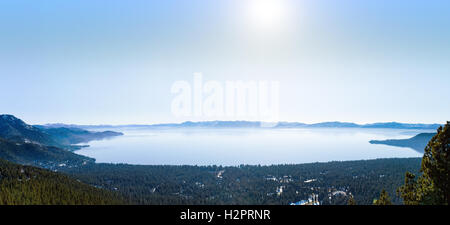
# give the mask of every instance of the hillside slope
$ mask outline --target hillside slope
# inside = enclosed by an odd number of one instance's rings
[[[84,143],[94,140],[122,135],[124,134],[110,131],[100,132],[93,132],[77,128],[48,128],[44,126],[32,126],[19,119],[12,115],[0,115],[0,158],[16,163],[35,166],[53,170],[62,167],[74,167],[91,163],[95,163],[94,159],[76,154],[70,151],[76,150],[82,147],[73,144]]]
[[[36,166],[49,169],[56,169],[59,167],[66,166],[70,167],[83,165],[89,163],[93,163],[96,161],[94,159],[79,155],[66,150],[54,147],[44,146],[39,144],[14,142],[0,138],[0,158],[16,163],[28,165]]]
[[[30,143],[49,146],[53,146],[66,149],[73,150],[79,148],[74,148],[73,144],[86,143],[93,140],[96,140],[123,135],[123,133],[115,132],[112,131],[96,132],[89,131],[77,128],[54,127],[38,126],[33,126],[28,124],[12,115],[0,115],[0,137],[12,141]]]
[[[0,159],[0,205],[91,205],[114,204],[122,204],[124,203],[115,193],[90,186],[63,175],[46,170],[28,166],[19,165]]]
[[[44,132],[49,135],[58,143],[63,146],[69,146],[75,144],[86,143],[95,140],[99,140],[112,137],[124,135],[122,133],[110,131],[97,132],[93,132],[77,128],[67,128],[63,127],[57,128],[49,128],[42,126],[36,126]]]
[[[59,144],[48,134],[43,132],[39,129],[33,126],[27,124],[23,121],[11,115],[0,115],[0,137],[5,139],[12,140],[20,142],[25,142],[46,145],[56,146]]]

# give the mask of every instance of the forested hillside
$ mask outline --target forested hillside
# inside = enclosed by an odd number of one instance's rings
[[[56,169],[60,167],[67,166],[78,166],[89,163],[93,163],[96,161],[94,159],[79,155],[69,151],[62,149],[50,146],[46,146],[32,143],[16,142],[7,140],[0,138],[0,158],[3,159],[20,164],[31,165],[51,169]]]
[[[63,167],[68,167],[79,166],[95,162],[95,159],[90,158],[73,153],[71,150],[75,150],[81,147],[72,145],[89,141],[122,135],[124,134],[110,131],[100,132],[93,132],[77,128],[65,128],[38,126],[33,126],[26,123],[20,119],[10,115],[0,115],[0,158],[20,164],[31,165],[54,170]]]
[[[226,167],[210,166],[146,166],[115,164],[90,164],[82,167],[70,168],[65,168],[61,171],[87,183],[111,190],[116,190],[131,202],[138,204],[279,204],[284,205],[306,199],[312,194],[317,194],[322,204],[347,204],[348,197],[353,196],[358,204],[372,204],[373,200],[378,197],[382,189],[387,190],[395,203],[400,204],[402,200],[395,194],[398,187],[402,185],[406,171],[419,172],[421,158],[412,158],[410,159],[387,159],[303,164],[295,165],[255,166]]]
[[[4,160],[0,159],[0,204],[15,205],[28,205],[32,204],[39,205],[73,205],[124,204],[125,202],[120,199],[115,193],[90,186],[61,174],[38,168],[10,163]]]
[[[0,115],[0,138],[2,138],[20,143],[31,143],[48,146],[52,146],[64,149],[73,149],[73,144],[86,143],[93,140],[97,140],[117,136],[123,135],[122,133],[110,131],[98,132],[94,132],[76,128],[37,126],[33,126],[26,123],[20,119],[15,117],[12,115]]]

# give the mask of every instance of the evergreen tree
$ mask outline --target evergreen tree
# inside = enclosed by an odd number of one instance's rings
[[[430,199],[434,201],[433,203],[438,204],[450,204],[450,175],[449,171],[450,167],[450,156],[449,152],[450,148],[450,122],[447,122],[444,128],[440,127],[436,136],[433,137],[425,149],[424,158],[423,156],[421,171],[423,174],[424,183],[430,185],[430,189],[432,195]]]
[[[415,190],[417,190],[418,187],[415,175],[409,172],[407,172],[405,178],[405,184],[397,190],[397,192],[403,200],[404,205],[418,205],[419,203],[419,198]]]
[[[445,205],[450,203],[450,175],[449,171],[450,165],[450,157],[449,153],[450,145],[450,121],[445,126],[438,129],[438,133],[432,138],[426,147],[424,155],[422,159],[421,169],[422,175],[415,181],[415,175],[408,173],[406,174],[405,183],[398,191],[403,200],[404,204],[415,205],[419,204],[432,205]]]
[[[354,195],[350,195],[349,199],[348,200],[347,205],[357,205],[355,200],[353,196]]]
[[[374,205],[392,205],[392,203],[390,198],[387,192],[383,189],[380,195],[380,198],[374,202]]]
[[[116,193],[93,187],[61,174],[47,170],[29,166],[24,166],[16,164],[0,159],[0,205],[92,205],[115,204],[127,204]]]

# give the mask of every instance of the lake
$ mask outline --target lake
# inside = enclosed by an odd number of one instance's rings
[[[271,129],[231,128],[216,129],[203,128],[122,128],[109,130],[124,132],[124,136],[89,142],[90,147],[77,151],[78,154],[94,158],[100,163],[120,163],[150,165],[222,165],[227,166],[245,164],[260,165],[283,164],[294,164],[316,162],[341,161],[366,159],[387,158],[421,157],[423,154],[410,149],[383,145],[373,145],[368,142],[372,140],[397,139],[409,138],[419,133],[435,131],[424,130],[372,129],[350,128],[325,128]]]

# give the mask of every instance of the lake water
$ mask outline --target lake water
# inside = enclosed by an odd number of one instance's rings
[[[427,130],[368,129],[350,128],[276,129],[251,129],[243,128],[231,129],[173,128],[167,129],[143,128],[110,129],[111,130],[123,132],[124,136],[117,137],[89,143],[90,147],[77,151],[78,154],[95,158],[97,162],[138,164],[145,165],[231,165],[250,164],[254,165],[287,164],[368,159],[410,157],[420,157],[424,155],[409,148],[402,148],[383,145],[373,145],[368,142],[372,140],[397,139],[409,138],[419,133],[432,132]]]

